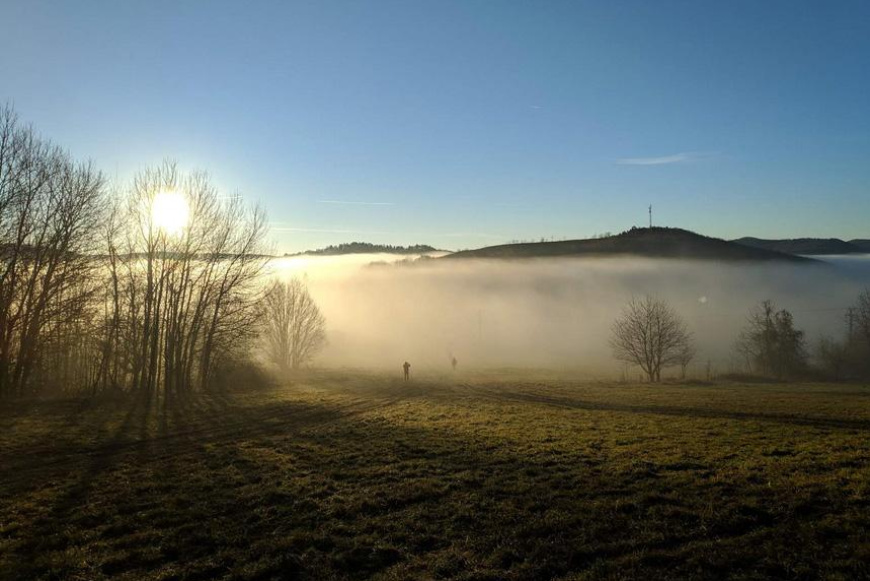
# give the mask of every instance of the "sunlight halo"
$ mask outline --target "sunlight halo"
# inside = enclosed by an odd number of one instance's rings
[[[188,224],[189,216],[189,207],[186,199],[184,195],[176,191],[165,191],[157,194],[153,200],[151,213],[153,224],[165,233],[174,236],[180,235]]]

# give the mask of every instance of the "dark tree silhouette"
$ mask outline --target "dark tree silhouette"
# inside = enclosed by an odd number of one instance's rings
[[[92,298],[96,290],[95,264],[89,255],[97,250],[98,232],[106,200],[103,177],[92,165],[75,163],[66,152],[36,136],[30,127],[21,127],[13,110],[6,106],[0,110],[0,398],[32,394],[41,386],[51,383],[71,389],[91,382],[95,371],[93,353],[96,347],[87,335],[97,314]]]
[[[165,401],[194,388],[207,389],[217,363],[237,358],[256,333],[260,276],[267,262],[262,252],[266,216],[257,208],[245,208],[238,197],[222,198],[204,173],[182,173],[175,163],[167,161],[155,168],[146,169],[137,176],[125,203],[113,212],[105,230],[108,249],[107,319],[104,338],[104,360],[100,366],[104,381],[147,396],[162,393]],[[174,233],[158,225],[152,209],[158,196],[168,191],[182,198],[189,208],[187,224]]]
[[[775,304],[769,300],[764,300],[749,315],[746,326],[741,333],[735,348],[744,360],[750,372],[779,378],[794,377],[806,371],[807,361],[804,331],[795,328],[793,315],[786,309],[777,310]]]
[[[642,298],[635,298],[630,301],[612,327],[611,345],[615,358],[626,363],[638,365],[646,375],[650,382],[660,382],[662,369],[679,364],[694,354],[691,344],[691,336],[679,315],[665,301],[649,296]]]

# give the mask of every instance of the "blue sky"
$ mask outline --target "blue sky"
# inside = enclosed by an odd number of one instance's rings
[[[646,223],[646,205],[653,204],[655,222],[722,237],[870,236],[870,2],[729,1],[595,2],[396,1],[358,2],[53,2],[4,0],[0,28],[0,101],[11,101],[21,117],[78,157],[93,159],[112,178],[126,183],[136,170],[170,156],[187,168],[207,169],[221,188],[265,205],[269,213],[277,250],[289,251],[353,240],[463,248],[541,237],[583,237]]]

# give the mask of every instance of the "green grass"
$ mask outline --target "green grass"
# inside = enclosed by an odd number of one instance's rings
[[[197,396],[164,415],[157,408],[123,401],[91,403],[76,400],[6,404],[0,412],[0,578],[21,579],[364,579],[452,578],[457,579],[870,579],[870,387],[840,385],[628,385],[584,382],[551,375],[496,374],[418,379],[407,385],[388,377],[361,373],[327,372],[309,375],[291,386]]]

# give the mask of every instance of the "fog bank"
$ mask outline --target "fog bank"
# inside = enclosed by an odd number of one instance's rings
[[[822,333],[838,337],[842,333],[844,311],[870,281],[870,259],[827,257],[827,266],[807,266],[625,258],[577,258],[513,261],[427,260],[407,265],[408,256],[380,255],[280,258],[271,265],[276,277],[306,276],[311,292],[326,317],[329,343],[314,364],[398,369],[405,359],[418,371],[448,371],[450,356],[458,358],[460,370],[475,367],[547,367],[576,370],[591,376],[612,377],[623,373],[623,366],[612,359],[608,342],[611,324],[632,295],[653,294],[668,301],[683,317],[696,339],[699,354],[689,371],[702,377],[708,358],[717,372],[729,371],[733,343],[751,308],[766,298],[793,312],[798,326],[807,331],[810,346]]]

